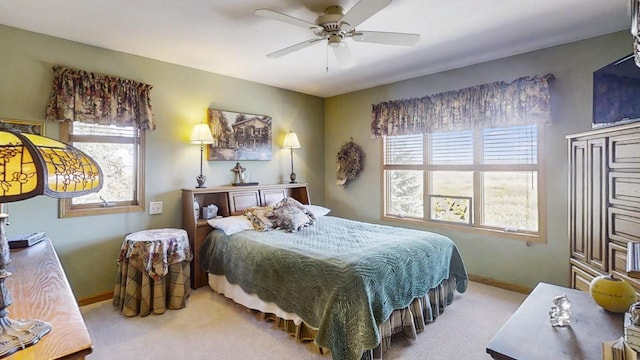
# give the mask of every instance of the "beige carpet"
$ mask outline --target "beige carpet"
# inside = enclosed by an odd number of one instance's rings
[[[185,309],[168,311],[164,314],[130,318],[124,317],[107,301],[81,307],[94,344],[93,352],[87,360],[116,359],[247,359],[276,360],[331,359],[330,355],[321,355],[313,344],[297,342],[283,331],[273,328],[271,323],[258,319],[254,313],[205,287],[192,292]],[[382,356],[384,360],[466,359],[491,359],[484,350],[487,344],[524,299],[525,295],[471,282],[467,291],[462,294],[456,294],[455,300],[435,322],[427,326],[425,332],[418,334],[417,341],[409,341],[401,335],[394,336],[390,350]]]

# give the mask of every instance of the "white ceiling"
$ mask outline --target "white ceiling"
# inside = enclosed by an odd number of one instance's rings
[[[266,54],[315,37],[310,30],[255,15],[254,9],[266,8],[312,22],[327,6],[340,5],[347,11],[359,0],[45,0],[0,0],[0,24],[198,69],[323,97],[327,97],[384,84],[622,30],[630,27],[629,0],[396,0],[358,26],[358,30],[418,33],[422,37],[415,47],[406,47],[347,41],[357,65],[346,69],[339,69],[332,54],[322,42],[276,59],[266,58]]]

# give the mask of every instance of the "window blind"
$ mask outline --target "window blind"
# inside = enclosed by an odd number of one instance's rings
[[[473,164],[473,132],[469,130],[461,131],[437,133],[431,133],[431,142],[430,163],[434,165],[464,165]]]
[[[423,134],[418,134],[416,135],[409,135],[384,137],[384,165],[423,165]]]
[[[503,165],[508,164],[512,165],[519,164],[537,164],[537,125],[526,125],[501,128],[495,128],[483,129],[482,134],[484,147],[483,156],[483,163],[489,165]]]
[[[122,126],[106,125],[91,123],[85,123],[77,121],[73,123],[72,129],[73,135],[107,136],[130,137],[137,137],[137,129],[131,126],[123,127]]]

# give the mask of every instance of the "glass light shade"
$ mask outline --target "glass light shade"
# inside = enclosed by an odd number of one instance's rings
[[[210,128],[208,124],[198,124],[194,126],[191,134],[190,141],[191,144],[196,144],[200,145],[205,144],[213,144],[213,137]]]
[[[0,202],[3,203],[27,199],[39,195],[45,195],[55,198],[67,198],[79,196],[98,191],[102,188],[103,178],[101,169],[93,159],[80,150],[62,142],[49,138],[33,134],[25,134],[7,131],[0,131]]]
[[[295,133],[291,131],[291,132],[286,135],[284,140],[283,147],[283,148],[294,149],[299,148],[301,147],[297,136],[296,133]]]

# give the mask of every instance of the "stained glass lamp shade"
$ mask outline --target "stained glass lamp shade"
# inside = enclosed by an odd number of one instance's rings
[[[11,260],[5,228],[8,215],[3,213],[2,204],[9,202],[20,201],[39,195],[45,195],[55,198],[66,198],[79,196],[98,191],[102,188],[103,180],[101,169],[93,159],[81,151],[60,141],[33,134],[25,134],[9,131],[0,131],[0,332],[0,357],[4,357],[35,343],[51,331],[50,325],[40,320],[13,320],[9,318],[7,308],[13,301],[4,283],[10,274],[6,269]]]

